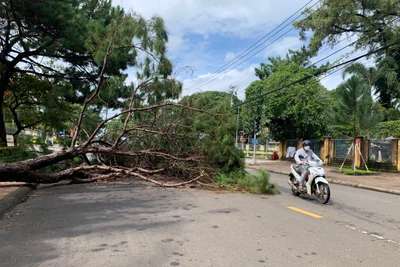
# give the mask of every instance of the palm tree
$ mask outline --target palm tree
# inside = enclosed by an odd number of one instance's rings
[[[372,88],[374,86],[376,78],[376,73],[377,71],[375,67],[366,67],[364,64],[360,63],[355,63],[345,68],[342,74],[343,79],[345,79],[347,75],[355,75],[359,76],[362,80]]]
[[[333,108],[333,113],[331,117],[332,123],[336,125],[351,127],[353,135],[353,143],[356,143],[356,137],[360,135],[369,135],[370,130],[379,122],[383,120],[383,116],[379,111],[379,104],[373,101],[371,94],[371,87],[362,76],[357,74],[352,76],[347,80],[341,84],[339,86],[336,90],[336,94],[338,98],[338,102]],[[354,151],[352,151],[353,156],[352,159],[352,164],[354,167]]]
[[[387,109],[395,107],[396,103],[400,98],[400,62],[392,57],[388,56],[379,61],[374,83],[376,88],[376,93],[378,97],[381,104]]]
[[[390,56],[386,56],[378,61],[377,67],[367,67],[361,63],[355,63],[349,66],[344,70],[343,75],[343,79],[345,79],[347,75],[355,75],[359,76],[362,80],[370,86],[372,94],[376,95],[381,105],[388,110],[391,108],[395,108],[399,102],[400,96],[400,65],[399,61],[394,58]]]

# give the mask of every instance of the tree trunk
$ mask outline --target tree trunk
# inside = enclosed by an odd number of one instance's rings
[[[16,162],[18,163],[4,164],[0,164],[0,182],[7,182],[12,181],[16,182],[39,183],[55,183],[67,178],[61,175],[57,174],[51,174],[41,173],[31,169],[28,165],[22,162]]]
[[[67,171],[62,171],[58,173],[50,174],[36,171],[38,170],[55,164],[65,160],[72,159],[80,154],[81,148],[75,148],[67,151],[60,152],[56,152],[51,154],[38,157],[33,159],[12,163],[0,164],[0,182],[8,182],[13,181],[18,182],[41,183],[54,183],[63,180],[71,178],[71,173]]]
[[[159,181],[151,175],[158,175],[163,172],[166,168],[158,169],[146,169],[139,167],[130,168],[118,166],[94,165],[82,165],[63,170],[57,173],[45,173],[36,171],[44,167],[49,166],[68,159],[72,159],[77,156],[83,156],[87,153],[101,153],[118,155],[118,151],[116,151],[112,148],[98,148],[79,146],[62,152],[58,152],[32,159],[13,163],[0,164],[0,182],[14,182],[41,183],[45,184],[54,183],[64,180],[69,180],[76,183],[91,182],[107,179],[114,179],[120,176],[129,176],[138,178],[155,184],[164,187],[175,187],[185,185],[191,183],[198,183],[200,178],[207,176],[203,170],[196,178],[192,176],[190,180],[179,181],[174,183],[161,180]]]
[[[1,93],[0,100],[0,147],[7,147],[7,136],[6,132],[4,116],[3,107],[3,94],[5,93]]]
[[[7,140],[5,124],[5,120],[3,108],[4,100],[4,95],[6,91],[9,84],[10,80],[12,74],[9,67],[4,64],[0,64],[0,147],[7,147]]]

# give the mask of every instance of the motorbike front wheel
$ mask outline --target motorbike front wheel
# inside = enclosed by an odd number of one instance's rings
[[[296,178],[294,176],[290,175],[290,180],[292,185],[291,186],[291,190],[293,195],[298,196],[301,194],[296,190],[293,188],[293,184],[296,182]]]
[[[292,194],[296,196],[299,196],[301,194],[299,192],[292,188],[291,187]]]
[[[320,182],[315,185],[317,186],[319,190],[319,194],[318,195],[318,190],[315,190],[315,195],[317,198],[318,202],[322,204],[326,204],[329,201],[330,197],[330,190],[329,185],[325,183]]]

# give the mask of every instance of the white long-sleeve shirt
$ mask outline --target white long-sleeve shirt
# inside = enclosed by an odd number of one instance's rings
[[[301,162],[306,162],[310,160],[317,160],[322,161],[311,149],[307,151],[302,148],[298,150],[297,150],[294,157],[297,164],[301,164]],[[300,159],[299,156],[302,155],[303,157],[303,159]]]

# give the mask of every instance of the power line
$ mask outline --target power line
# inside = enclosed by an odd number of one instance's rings
[[[285,35],[289,32],[293,30],[293,28],[291,28],[283,34],[281,35],[268,45],[261,49],[251,56],[249,58],[245,59],[236,65],[232,68],[222,73],[216,77],[211,79],[212,80],[206,81],[208,80],[204,80],[196,86],[204,86],[210,83],[223,76],[227,73],[231,71],[242,64],[242,63],[246,61],[250,58],[264,49],[271,45]]]
[[[264,39],[274,32],[276,30],[282,25],[290,19],[299,12],[310,3],[314,0],[310,0],[310,1],[299,9],[288,18],[277,26],[272,31],[265,35],[261,38],[255,43],[244,51],[242,52],[230,61],[218,69],[212,74],[205,78],[204,80],[200,81],[193,85],[194,87],[200,84],[209,79],[213,76],[222,71],[231,65],[236,62],[241,58],[245,56],[256,49],[257,48],[262,44],[269,40],[270,38],[266,40],[262,41]],[[256,45],[259,43],[260,43],[257,47]],[[249,50],[250,50],[247,54],[246,52]],[[292,20],[291,24],[294,21]],[[295,18],[297,19],[299,16]],[[256,46],[255,48],[252,47]],[[249,49],[253,48],[252,50]]]
[[[399,42],[396,42],[391,44],[369,52],[360,57],[332,66],[324,70],[321,70],[312,75],[306,79],[305,80],[301,79],[297,81],[296,81],[292,84],[286,85],[280,88],[276,89],[278,91],[285,88],[306,80],[307,80],[312,77],[314,77],[330,70],[337,67],[342,66],[342,67],[337,70],[334,71],[328,75],[320,79],[319,80],[319,81],[330,76],[339,71],[343,69],[355,61],[363,57],[365,57],[377,52],[378,52],[383,49],[385,49],[398,43]],[[355,41],[336,51],[327,56],[320,60],[306,67],[307,68],[309,68],[314,65],[335,54],[352,45],[356,43],[359,39]],[[242,105],[248,102],[255,100],[252,98],[248,100],[250,101],[246,101],[239,105]],[[394,22],[400,18],[396,18],[389,22],[388,25]],[[276,91],[271,91],[266,93],[265,94],[266,95],[274,92]],[[257,98],[264,96],[264,94],[262,94]]]
[[[212,75],[208,77],[204,80],[196,83],[194,86],[204,86],[221,77],[246,61],[253,56],[269,46],[285,35],[293,29],[293,27],[288,31],[286,32],[282,35],[269,44],[258,51],[252,55],[248,58],[242,61],[238,64],[236,65],[232,68],[218,76],[210,80],[209,80],[213,75],[214,77],[217,73]],[[332,56],[333,55],[338,53],[351,46],[357,42],[358,41],[355,41],[351,43],[332,53],[307,67],[308,68]],[[397,18],[388,23],[389,25],[400,18]],[[275,35],[283,30],[285,28],[282,28],[282,29],[269,38],[268,40]],[[261,45],[261,44],[256,47],[256,48],[252,49],[249,53],[246,53],[246,55],[253,51],[258,47]],[[312,7],[319,3],[320,1],[316,2]],[[338,42],[339,43],[345,40],[345,37],[344,39]],[[318,9],[313,12],[313,14],[318,11]],[[229,64],[231,65],[235,62],[233,62]],[[326,49],[322,51],[326,51],[328,49]],[[290,17],[293,17],[294,13],[293,15]],[[305,4],[308,5],[309,3]],[[355,34],[351,35],[354,36]],[[207,82],[208,79],[209,81]]]
[[[335,75],[340,74],[338,72],[345,68],[353,63],[354,62],[351,62],[343,66],[338,69],[335,70],[331,72],[327,75],[326,75],[318,80],[319,81],[320,81],[327,78],[333,76],[337,76]],[[364,63],[369,61],[365,60],[364,59]]]
[[[348,47],[352,46],[353,45],[361,39],[359,38],[358,40],[354,41],[351,43],[334,52],[323,58],[314,63],[307,67],[308,68],[324,60],[341,51]],[[389,25],[396,21],[397,20],[399,20],[400,18],[395,18],[397,19],[394,19],[390,22],[386,24]],[[344,40],[346,39],[343,39],[336,44],[338,44]],[[326,51],[328,49],[326,49],[322,51]],[[354,33],[352,36],[353,36],[356,34]],[[382,35],[382,33],[378,34],[381,35]]]
[[[251,46],[237,56],[229,62],[204,79],[200,81],[197,82],[189,87],[188,90],[198,86],[203,86],[209,83],[205,83],[206,81],[210,79],[214,76],[226,69],[230,66],[237,62],[241,59],[246,56],[266,42],[280,32],[289,25],[293,23],[295,21],[300,17],[303,15],[301,14],[291,21],[281,29],[273,35],[271,36],[267,39],[263,41],[261,41],[270,35],[289,20],[302,10],[314,0],[312,0],[303,6],[288,18],[284,21],[281,23],[270,32],[266,35],[264,36]],[[267,47],[273,43],[272,41],[272,43],[262,49],[258,51],[254,54],[250,56],[247,60]],[[319,1],[311,6],[311,8],[318,4],[321,0],[319,0]],[[243,60],[239,65],[244,62]],[[228,72],[232,70],[231,68]],[[292,26],[291,31],[293,28]],[[237,64],[235,67],[238,66]],[[215,80],[214,78],[212,81]],[[221,76],[217,77],[218,78]]]
[[[323,70],[319,70],[315,73],[311,75],[308,75],[302,78],[278,88],[249,99],[249,100],[243,102],[243,103],[236,105],[237,108],[237,106],[241,106],[247,104],[256,100],[262,100],[262,97],[279,91],[299,83],[303,82],[316,76],[326,72],[332,69],[346,65],[348,65],[362,58],[369,56],[378,52],[385,49],[395,45],[400,44],[400,40],[397,41],[391,44],[384,46],[372,51],[366,53],[357,57],[341,63],[335,65],[327,68]]]

